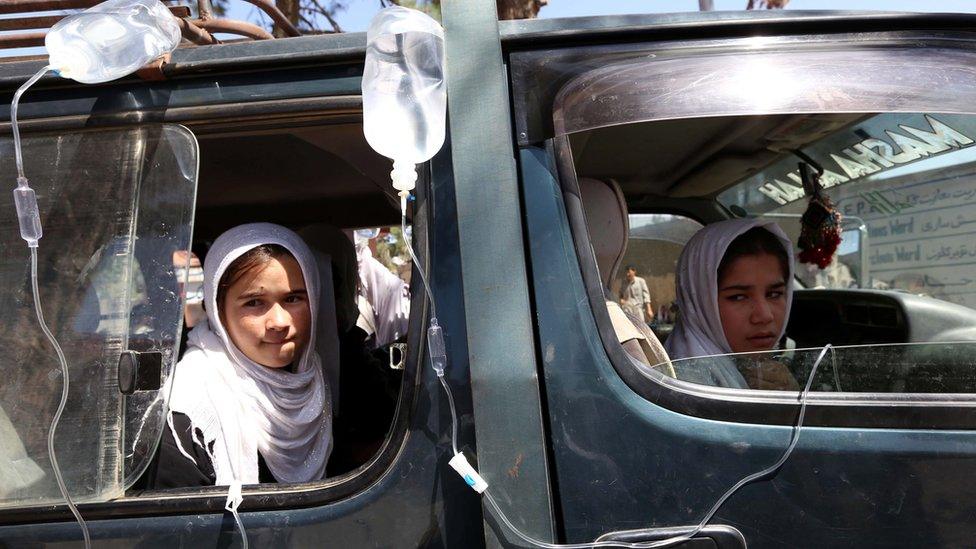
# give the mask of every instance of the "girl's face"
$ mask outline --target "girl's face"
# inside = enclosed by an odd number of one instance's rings
[[[718,282],[718,306],[724,333],[732,351],[736,353],[766,351],[773,349],[777,343],[785,322],[786,312],[786,280],[778,257],[768,254],[741,256],[728,265],[723,277]]]
[[[308,341],[311,328],[311,315],[305,283],[300,266],[295,259],[289,256],[281,256],[270,261],[239,278],[234,284],[228,287],[222,313],[222,320],[232,341],[245,356],[257,363],[270,368],[281,368],[289,365],[299,356]]]

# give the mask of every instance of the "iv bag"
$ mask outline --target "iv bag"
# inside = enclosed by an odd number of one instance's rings
[[[367,32],[367,51],[362,85],[363,99],[364,134],[371,147],[379,153],[394,160],[394,187],[400,190],[412,189],[412,179],[408,188],[397,182],[398,169],[409,169],[409,175],[415,179],[414,165],[429,160],[443,145],[445,134],[446,91],[443,66],[443,30],[437,22],[421,12],[397,6],[382,9],[374,18]]]
[[[110,81],[132,73],[154,60],[176,49],[181,39],[181,32],[177,20],[159,0],[108,0],[82,12],[67,17],[53,26],[44,41],[50,58],[49,65],[63,77],[90,84]]]

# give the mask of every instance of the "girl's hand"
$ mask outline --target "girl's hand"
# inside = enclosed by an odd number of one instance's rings
[[[752,389],[765,390],[796,391],[800,389],[798,382],[787,367],[780,362],[771,360],[760,360],[745,368],[742,373],[748,385]]]

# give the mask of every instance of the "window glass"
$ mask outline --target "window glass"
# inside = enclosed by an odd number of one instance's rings
[[[935,343],[847,346],[837,348],[825,354],[811,383],[811,391],[861,393],[976,393],[976,342],[953,343]],[[715,381],[726,369],[734,369],[751,389],[765,390],[796,391],[806,382],[823,350],[823,348],[787,349],[756,353],[722,355],[674,360],[672,366],[676,377],[684,381],[701,384],[716,385]]]
[[[672,331],[676,315],[675,296],[675,270],[678,258],[684,245],[702,226],[699,222],[680,215],[666,214],[629,214],[629,238],[618,277],[611,282],[610,291],[620,302],[625,311],[634,316],[642,317],[662,340]],[[629,290],[630,284],[628,272],[632,266],[635,272],[634,276],[643,279],[648,289],[652,315],[648,317],[646,309],[635,305]]]
[[[740,389],[796,390],[805,380],[821,347],[829,343],[839,348],[821,367],[812,389],[820,391],[936,393],[974,393],[972,366],[976,361],[976,175],[976,115],[937,113],[784,114],[682,119],[619,125],[572,134],[569,140],[578,177],[617,181],[630,202],[677,202],[703,219],[714,219],[715,202],[742,226],[775,224],[783,233],[759,229],[773,244],[749,244],[734,256],[726,255],[736,232],[725,241],[720,224],[702,240],[714,258],[708,283],[698,273],[704,263],[692,263],[682,291],[698,299],[681,302],[679,289],[663,282],[673,270],[695,222],[654,215],[631,216],[630,244],[623,260],[646,272],[657,314],[651,325],[669,352],[672,368],[657,369],[684,381]],[[801,161],[821,167],[823,192],[842,216],[840,243],[832,262],[823,268],[799,260],[798,242],[809,201],[798,172]],[[790,242],[795,255],[786,258],[784,241]],[[676,295],[681,306],[661,307]],[[655,234],[649,243],[638,234]],[[793,278],[780,276],[791,266]]]
[[[180,325],[180,303],[172,254],[189,247],[197,168],[196,140],[184,127],[154,126],[115,130],[26,137],[23,144],[26,173],[37,193],[44,233],[39,246],[38,284],[45,319],[67,356],[71,391],[53,443],[67,487],[77,501],[101,501],[119,496],[152,454],[163,416],[158,386],[164,382],[174,361]],[[61,396],[61,370],[53,350],[37,324],[30,285],[28,252],[19,232],[10,193],[0,194],[0,226],[0,279],[7,290],[0,295],[0,310],[3,317],[0,400],[0,507],[49,504],[62,501],[47,449],[49,427]],[[126,397],[120,393],[119,367],[122,351],[139,352],[140,378],[147,380]],[[0,140],[0,165],[5,173],[14,173],[11,139]]]
[[[873,114],[802,149],[824,167],[823,183],[845,220],[844,239],[835,262],[823,270],[797,263],[798,278],[808,287],[898,289],[976,308],[976,277],[972,267],[976,262],[976,178],[976,117],[969,115],[937,114]],[[719,201],[731,208],[776,220],[796,241],[800,228],[800,218],[807,205],[797,171],[798,158],[786,156],[717,196]]]

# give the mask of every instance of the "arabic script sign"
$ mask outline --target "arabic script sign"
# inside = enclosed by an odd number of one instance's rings
[[[974,140],[930,115],[923,115],[930,128],[922,129],[899,123],[896,129],[883,130],[887,138],[869,137],[839,151],[826,153],[830,160],[818,159],[825,169],[821,179],[824,188],[828,188],[900,165],[965,146],[972,145]],[[762,183],[756,190],[781,205],[804,198],[799,168],[784,175],[788,182],[778,178]],[[831,170],[831,166],[840,171]]]
[[[928,295],[976,308],[976,140],[976,116],[943,114],[882,114],[870,118],[827,137],[803,150],[825,168],[822,182],[839,209],[850,220],[863,220],[868,229],[867,258],[872,286],[895,288]],[[802,213],[806,204],[797,168],[799,159],[788,156],[722,194],[718,199],[726,204],[737,203],[752,213]],[[783,223],[797,223],[786,218]]]

